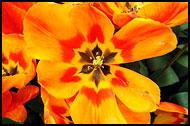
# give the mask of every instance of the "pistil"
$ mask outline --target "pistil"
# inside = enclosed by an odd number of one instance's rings
[[[103,63],[103,61],[100,56],[96,56],[96,59],[93,60],[93,65],[98,66],[102,65]]]

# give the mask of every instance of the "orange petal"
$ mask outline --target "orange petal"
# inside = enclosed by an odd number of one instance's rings
[[[109,20],[105,14],[92,6],[84,5],[78,5],[74,7],[73,7],[69,13],[70,18],[73,19],[74,24],[76,25],[78,29],[82,32],[88,42],[92,43],[98,40],[99,43],[103,43],[107,41],[109,41],[112,36],[114,32],[114,27],[110,20]]]
[[[28,83],[36,76],[36,72],[37,64],[35,59],[32,59],[32,63],[30,64],[29,69],[28,69],[24,72],[26,75],[25,83],[27,84]]]
[[[74,27],[73,21],[70,19],[68,14],[71,8],[73,8],[74,7],[69,4],[65,4],[45,3],[38,3],[29,9],[29,10],[25,18],[24,23],[24,30],[25,38],[27,42],[28,46],[28,53],[30,53],[34,58],[46,60],[61,61],[67,62],[71,62],[71,61],[75,55],[74,50],[80,48],[80,47],[85,39],[84,38],[82,34]]]
[[[20,88],[24,87],[25,85],[25,77],[27,77],[23,74],[15,74],[17,75],[9,76],[2,77],[2,93],[3,93],[7,91],[13,87]]]
[[[176,48],[177,43],[177,39],[175,35],[170,28],[169,28],[163,24],[160,23],[149,19],[135,18],[123,27],[113,36],[112,41],[116,48],[121,50],[121,55],[125,61],[126,62],[132,62],[140,60],[154,57],[163,55],[168,53]]]
[[[15,33],[21,33],[22,35],[23,31],[23,20],[26,13],[25,10],[22,9],[9,2],[2,2],[2,32],[6,34]]]
[[[8,91],[4,93],[2,93],[2,117],[5,117],[6,112],[8,111],[12,101],[12,96],[10,92]]]
[[[41,94],[42,100],[44,104],[44,123],[47,124],[68,124],[72,122],[70,121],[65,117],[68,116],[69,116],[68,111],[68,106],[65,101],[65,99],[61,99],[61,98],[58,99],[49,94],[48,93],[44,88],[41,88]]]
[[[23,105],[19,105],[17,108],[13,109],[5,114],[5,117],[9,118],[14,121],[19,122],[24,122],[26,120],[27,116],[27,112],[24,106]]]
[[[37,3],[38,2],[9,2],[9,3],[13,4],[22,9],[26,11],[28,11],[29,8],[33,6],[33,5]]]
[[[153,124],[184,124],[188,122],[188,117],[181,113],[170,112],[160,111],[162,110],[157,110],[156,113],[158,114],[155,118]]]
[[[111,124],[115,123],[119,124],[122,123],[126,123],[126,122],[122,116],[117,106],[114,95],[111,89],[110,88],[104,89],[100,89],[100,91],[98,92],[94,92],[96,91],[92,88],[88,88],[84,86],[79,92],[79,93],[76,97],[76,98],[72,104],[70,109],[70,113],[73,121],[75,124]],[[80,109],[77,108],[81,107],[80,108]]]
[[[82,84],[83,86],[83,80],[86,76],[83,78],[78,74],[82,69],[82,67],[78,66],[77,67],[73,65],[61,62],[40,61],[39,61],[37,68],[38,77],[38,81],[41,85],[48,93],[57,98],[67,98],[72,97],[80,88]]]
[[[120,110],[123,116],[128,123],[129,124],[150,124],[151,118],[151,117],[149,112],[135,112],[131,110],[127,107],[117,98],[117,103]]]
[[[125,68],[120,67],[112,65],[110,65],[110,72],[113,74],[109,74],[106,76],[109,80],[112,85],[112,87],[113,91],[120,100],[130,109],[135,112],[149,112],[154,111],[158,108],[157,105],[159,104],[160,100],[160,90],[159,88],[153,81],[146,77],[140,74]]]
[[[49,99],[47,99],[47,100],[44,104],[44,123],[47,124],[68,124],[72,122],[70,121],[66,118],[61,116],[61,115],[56,114],[52,109],[52,107],[50,103],[49,104]],[[60,108],[60,110],[62,109],[64,108]]]
[[[146,4],[138,11],[138,15],[144,18],[150,18],[156,21],[158,21],[165,24],[166,25],[170,27],[172,27],[183,24],[184,23],[188,22],[188,3],[186,2],[151,2],[153,3]]]
[[[176,104],[175,104],[168,102],[160,102],[159,108],[158,109],[163,111],[170,112],[182,113],[188,115],[188,110],[185,108]]]
[[[2,57],[6,58],[2,65],[8,70],[9,69],[12,67],[16,67],[17,65],[17,73],[13,75],[9,76],[3,76],[2,79],[2,92],[4,92],[8,90],[12,87],[20,88],[24,86],[26,84],[32,79],[33,79],[36,73],[35,68],[35,61],[32,61],[32,59],[26,52],[25,44],[26,46],[26,44],[22,35],[14,34],[10,34],[8,35],[2,34]]]
[[[114,24],[115,24],[121,28],[122,27],[133,19],[139,16],[136,15],[136,13],[121,13],[119,14],[114,14],[113,16],[113,20]]]
[[[31,85],[24,87],[20,89],[19,89],[17,93],[12,93],[12,101],[11,108],[17,107],[18,105],[22,105],[29,101],[30,100],[34,98],[38,95],[39,91],[39,87]]]
[[[66,112],[69,108],[68,104],[66,103],[65,99],[61,98],[56,98],[48,93],[44,88],[41,88],[41,95],[43,103],[46,103],[48,99],[50,101],[48,101],[50,105],[51,103],[51,106],[63,107],[63,109],[62,110],[58,110],[58,112],[64,113],[65,110]]]

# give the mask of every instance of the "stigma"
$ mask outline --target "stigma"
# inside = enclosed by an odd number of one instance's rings
[[[96,59],[93,60],[93,65],[98,66],[102,65],[103,63],[103,61],[100,56],[96,56]]]

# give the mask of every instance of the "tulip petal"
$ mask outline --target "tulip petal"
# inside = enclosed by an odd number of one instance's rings
[[[5,117],[10,118],[10,119],[15,121],[18,122],[24,122],[26,120],[27,116],[27,112],[24,106],[23,105],[19,105],[19,106],[14,109],[13,109],[5,114]]]
[[[74,7],[73,7],[69,13],[70,18],[73,19],[75,25],[83,34],[86,38],[86,39],[89,43],[93,43],[97,38],[99,43],[103,43],[111,39],[112,36],[114,32],[114,27],[110,20],[107,17],[107,16],[96,8],[92,6],[82,5],[78,5]]]
[[[62,61],[67,62],[71,62],[71,61],[75,55],[74,49],[79,49],[82,44],[85,40],[83,36],[74,26],[73,22],[70,18],[68,14],[72,7],[71,5],[67,4],[44,3],[43,3],[38,3],[29,9],[29,10],[25,18],[24,23],[24,30],[25,38],[27,42],[28,46],[28,51],[34,58],[46,60]]]
[[[12,101],[12,96],[10,92],[8,91],[4,93],[2,93],[2,117],[4,117],[6,112],[8,111]]]
[[[144,18],[150,18],[156,21],[158,21],[165,24],[166,25],[170,27],[172,27],[183,24],[184,23],[188,22],[188,3],[186,2],[153,2],[146,5],[146,4],[138,11],[138,15]]]
[[[113,74],[108,74],[107,77],[110,82],[112,85],[112,87],[113,91],[120,100],[130,109],[135,112],[151,112],[156,110],[160,101],[160,90],[159,88],[153,81],[146,77],[140,74],[128,69],[112,65],[110,65],[110,72]]]
[[[41,94],[42,100],[44,104],[44,123],[47,124],[68,124],[72,122],[70,121],[65,117],[68,116],[69,116],[68,111],[68,106],[65,101],[64,99],[60,99],[60,98],[58,99],[49,94],[48,93],[44,88],[41,88]]]
[[[188,115],[188,110],[185,108],[176,104],[175,104],[168,102],[160,102],[159,109],[160,110],[168,112],[172,112],[181,113]]]
[[[38,81],[41,85],[48,93],[57,98],[68,98],[73,96],[80,88],[83,83],[83,79],[87,76],[82,77],[78,75],[81,75],[79,74],[82,69],[82,67],[78,65],[78,66],[65,63],[61,62],[40,61],[39,61],[37,68],[38,77]]]
[[[155,117],[153,124],[186,124],[184,123],[188,122],[188,118],[184,116],[184,114],[172,112],[167,112],[159,110],[157,110],[158,115]]]
[[[30,100],[31,100],[37,96],[39,92],[39,88],[37,86],[29,85],[27,86],[22,88],[17,91],[19,92],[15,93],[13,91],[12,96],[12,101],[11,108],[17,107],[18,105],[22,105],[29,101]]]
[[[116,48],[121,50],[121,57],[123,57],[124,61],[128,63],[128,62],[132,62],[140,60],[154,57],[163,55],[175,49],[177,44],[177,39],[175,35],[170,28],[169,28],[163,24],[160,23],[149,19],[135,18],[123,27],[113,36],[112,41],[115,47]]]
[[[70,111],[71,116],[75,124],[106,124],[115,123],[119,124],[122,123],[126,123],[126,122],[122,116],[117,106],[114,95],[111,89],[110,88],[100,89],[100,91],[98,92],[94,92],[96,91],[92,88],[88,88],[84,86],[79,92],[71,106]],[[79,108],[80,105],[80,110]]]
[[[15,70],[17,70],[15,74],[8,76],[3,76],[2,79],[2,92],[4,92],[8,90],[12,87],[20,88],[24,86],[26,84],[32,79],[33,79],[36,74],[35,68],[36,62],[37,61],[32,60],[32,58],[26,52],[26,47],[25,49],[26,44],[22,35],[14,34],[10,34],[8,35],[2,34],[2,57],[6,60],[2,62],[3,68],[9,70],[13,68],[18,68]]]
[[[151,118],[151,117],[149,112],[135,112],[131,110],[127,107],[117,98],[117,103],[120,110],[123,116],[128,123],[129,124],[150,124]]]
[[[26,13],[23,9],[20,8],[9,2],[2,2],[2,32],[6,34],[15,33],[21,33],[22,35],[23,31],[23,20]]]
[[[26,11],[28,11],[29,8],[33,6],[33,5],[37,3],[38,2],[9,2],[9,3],[13,4],[22,9]]]

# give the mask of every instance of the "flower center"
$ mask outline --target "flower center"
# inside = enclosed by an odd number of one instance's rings
[[[98,66],[102,65],[103,63],[103,61],[100,56],[96,56],[96,59],[93,60],[93,65]]]
[[[122,11],[126,13],[128,10],[128,13],[132,12],[136,12],[134,13],[138,12],[139,9],[144,6],[143,3],[144,2],[126,2],[126,9],[125,9]]]
[[[11,67],[9,71],[5,68],[3,66],[2,69],[2,76],[7,76],[14,75],[18,73],[17,66],[14,68]]]

